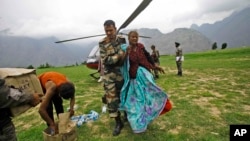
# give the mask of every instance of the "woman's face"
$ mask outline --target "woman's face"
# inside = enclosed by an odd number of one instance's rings
[[[136,33],[131,33],[129,36],[129,44],[132,45],[136,45],[138,41],[138,34]]]

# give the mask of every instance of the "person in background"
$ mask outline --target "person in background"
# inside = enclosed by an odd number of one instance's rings
[[[70,111],[70,116],[74,115],[75,94],[75,89],[74,84],[67,79],[66,76],[60,73],[56,72],[46,72],[37,77],[39,78],[39,79],[45,95],[42,101],[40,106],[39,111],[40,116],[44,119],[49,127],[50,127],[52,135],[58,132],[54,121],[53,110],[53,104],[54,106],[58,117],[59,114],[64,112],[63,103],[63,102],[62,98],[68,100],[70,100],[70,106],[69,113]]]
[[[182,76],[182,62],[184,58],[183,57],[182,48],[180,47],[180,43],[176,42],[175,41],[176,53],[176,60],[177,70],[177,74],[178,76]]]
[[[26,93],[15,88],[11,88],[6,85],[5,86],[5,81],[4,79],[0,79],[0,141],[17,141],[16,133],[14,124],[13,124],[11,115],[10,108],[17,107],[21,105],[25,105],[28,104],[34,107],[35,106],[39,104],[43,95],[44,94],[32,94]]]
[[[139,35],[138,35],[137,31],[130,31],[128,35],[129,45],[126,50],[127,58],[121,70],[124,78],[124,84],[122,88],[121,95],[121,99],[120,110],[123,110],[127,112],[127,117],[131,127],[134,133],[141,133],[146,131],[148,124],[152,122],[156,117],[169,111],[172,107],[169,99],[166,93],[157,86],[154,80],[154,78],[151,72],[156,69],[160,72],[164,73],[163,69],[160,67],[151,63],[150,55],[145,49],[143,44],[138,43],[138,39]]]
[[[115,119],[116,124],[114,129],[113,132],[113,136],[115,136],[119,135],[123,127],[123,123],[121,119],[121,114],[118,108],[119,108],[120,98],[120,92],[124,81],[122,75],[120,71],[120,67],[125,57],[125,53],[121,48],[122,45],[125,45],[125,38],[121,36],[117,36],[117,31],[114,20],[106,20],[104,23],[104,28],[106,35],[99,43],[101,60],[104,66],[104,68],[103,81],[105,94],[102,98],[103,103],[107,104],[107,108],[109,113],[110,118]]]
[[[159,56],[160,58],[159,52],[160,51],[156,50],[155,45],[152,45],[151,47],[152,51],[151,56],[154,61],[155,65],[159,66],[160,65]],[[157,69],[154,69],[154,72],[155,78],[159,78],[159,73]]]

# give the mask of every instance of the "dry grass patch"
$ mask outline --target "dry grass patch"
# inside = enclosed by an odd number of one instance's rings
[[[199,106],[203,109],[204,109],[208,110],[212,117],[213,116],[217,118],[220,118],[221,113],[220,109],[219,109],[214,105],[210,103],[210,101],[216,99],[212,97],[199,97],[201,98],[193,99],[193,100],[195,104]]]
[[[182,126],[176,126],[176,127],[169,130],[169,133],[174,134],[176,135],[180,133],[182,129]]]

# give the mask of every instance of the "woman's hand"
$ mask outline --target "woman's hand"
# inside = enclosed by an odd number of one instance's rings
[[[131,46],[128,46],[126,50],[126,52],[128,55],[131,51]]]
[[[158,71],[163,74],[165,74],[165,71],[163,70],[164,69],[158,66],[155,66]]]

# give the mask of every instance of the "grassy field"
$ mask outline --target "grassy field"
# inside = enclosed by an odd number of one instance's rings
[[[84,66],[51,68],[47,69],[38,69],[37,74],[48,71],[57,71],[66,74],[71,81],[75,83],[76,87],[76,103],[78,107],[75,115],[87,114],[90,110],[94,110],[100,113],[100,118],[96,121],[85,123],[81,126],[77,128],[78,137],[78,141],[141,141],[145,140],[150,141],[229,141],[229,124],[250,124],[250,82],[249,78],[250,74],[250,47],[243,47],[235,49],[215,50],[206,52],[185,54],[185,60],[183,63],[183,77],[176,76],[176,65],[174,60],[174,56],[161,56],[160,60],[166,74],[161,74],[159,79],[156,80],[157,84],[165,91],[167,92],[173,104],[173,109],[168,113],[155,119],[148,127],[148,129],[145,133],[139,134],[133,134],[130,127],[127,122],[120,135],[116,137],[111,136],[114,125],[114,121],[108,118],[108,114],[101,114],[101,97],[104,93],[102,85],[88,75],[96,71],[88,69]],[[47,127],[44,122],[40,117],[37,111],[39,107],[36,107],[13,119],[15,124],[19,141],[43,141],[42,131]],[[65,109],[68,107],[68,101],[64,101]]]

